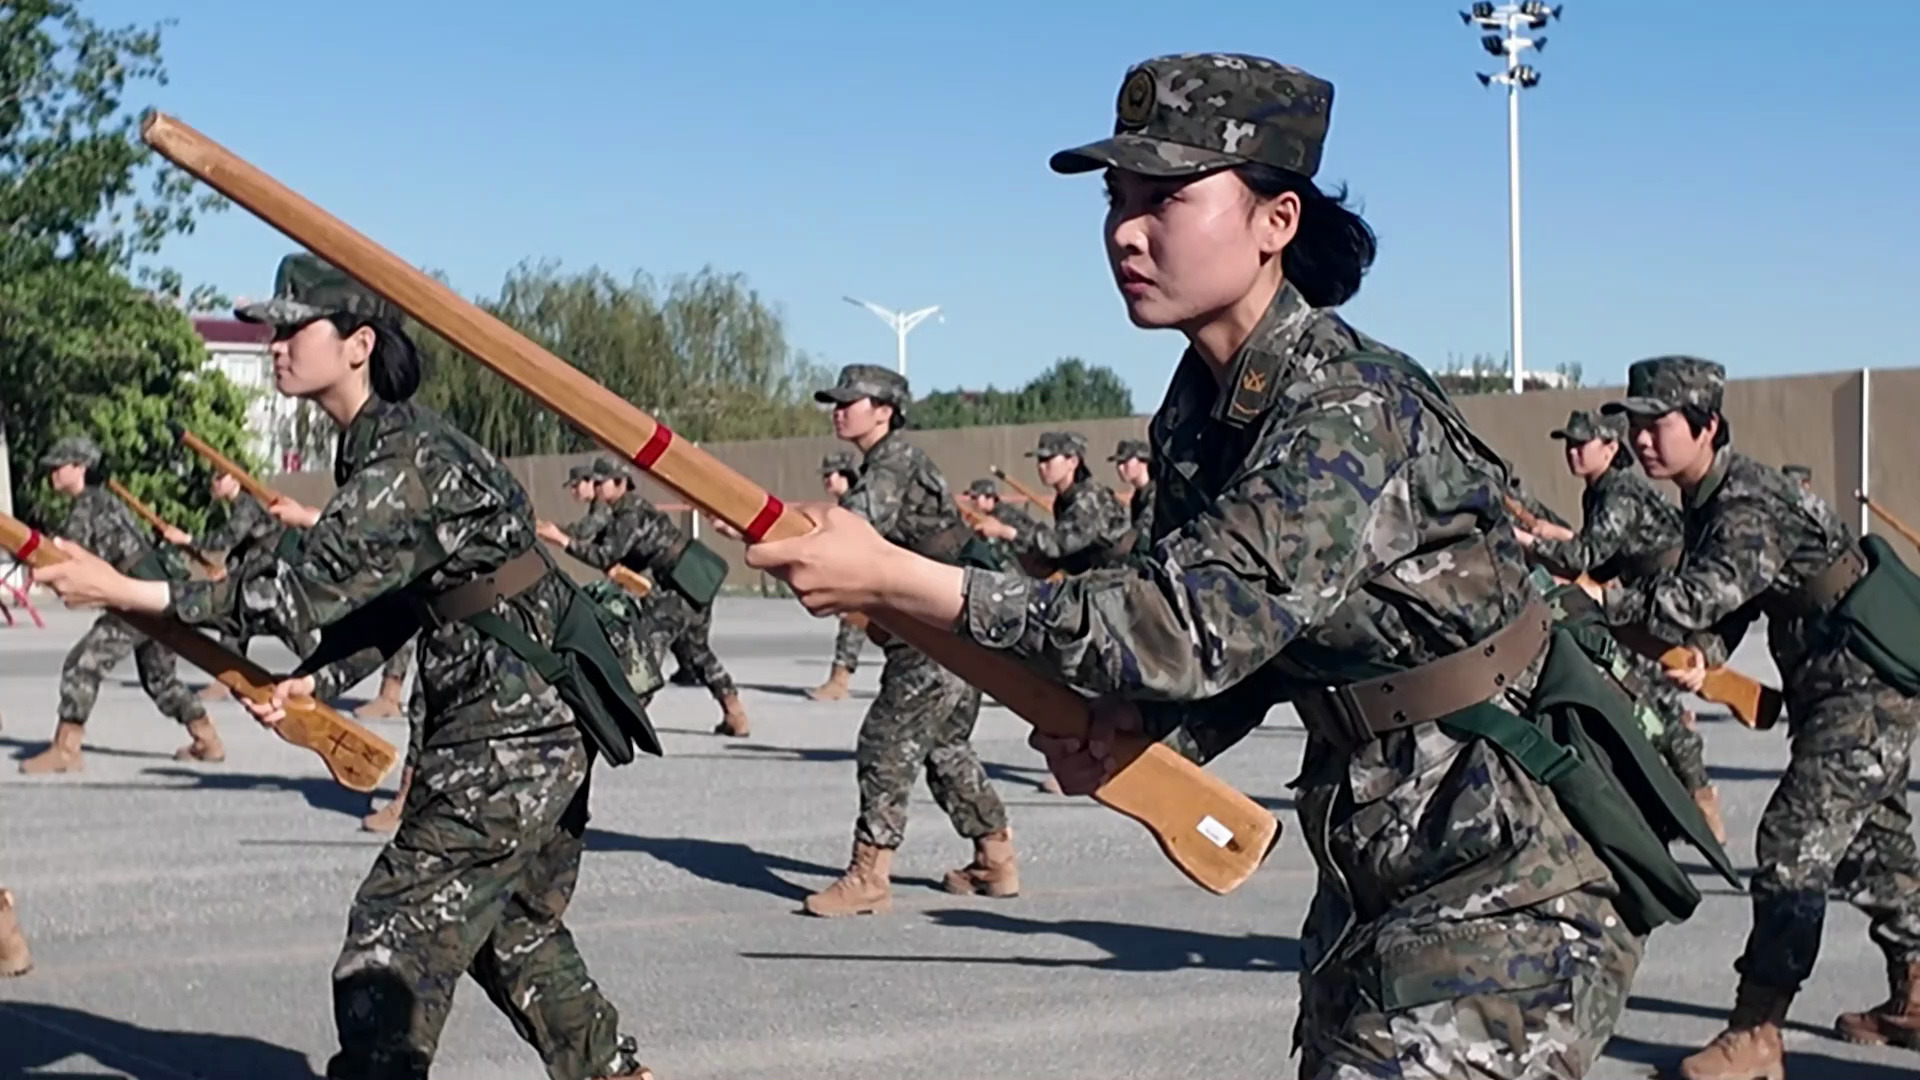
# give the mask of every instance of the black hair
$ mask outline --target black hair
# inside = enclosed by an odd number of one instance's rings
[[[1715,451],[1730,445],[1731,431],[1730,420],[1722,413],[1691,404],[1681,405],[1680,411],[1687,421],[1691,433],[1697,437],[1713,419],[1718,418],[1719,424],[1712,442],[1712,447]]]
[[[1087,481],[1091,479],[1092,475],[1091,471],[1083,458],[1078,458],[1074,474],[1074,483],[1079,483]]]
[[[1359,214],[1348,208],[1345,186],[1331,194],[1321,191],[1309,177],[1262,163],[1249,161],[1233,170],[1256,197],[1266,200],[1291,191],[1300,198],[1301,210],[1296,234],[1281,255],[1283,274],[1313,307],[1335,307],[1355,296],[1377,253],[1377,239],[1372,229]]]
[[[1622,471],[1636,467],[1637,459],[1627,439],[1623,438],[1614,440],[1615,449],[1608,467],[1611,470]]]
[[[336,312],[326,317],[343,339],[364,326],[374,331],[375,342],[369,358],[369,377],[372,391],[385,402],[402,402],[410,399],[420,386],[422,371],[420,357],[412,341],[396,324],[384,318],[349,312]]]

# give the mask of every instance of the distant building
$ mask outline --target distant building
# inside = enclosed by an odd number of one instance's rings
[[[297,402],[274,392],[272,362],[268,347],[273,328],[229,318],[193,317],[193,326],[208,348],[208,365],[222,372],[234,384],[250,394],[246,425],[249,438],[248,451],[272,470],[299,471],[302,459],[292,437],[294,412]]]

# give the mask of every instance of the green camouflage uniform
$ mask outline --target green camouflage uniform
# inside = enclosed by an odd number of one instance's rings
[[[251,627],[338,628],[349,644],[374,643],[313,672],[317,698],[330,698],[368,676],[407,634],[420,633],[413,781],[398,829],[356,894],[332,984],[340,1050],[328,1064],[328,1077],[426,1077],[458,983],[470,974],[541,1056],[552,1080],[582,1080],[615,1072],[629,1064],[632,1040],[619,1037],[617,1012],[595,985],[562,920],[574,888],[583,847],[592,754],[567,705],[519,654],[470,625],[424,614],[424,602],[490,573],[538,544],[527,494],[496,458],[429,409],[370,399],[341,435],[335,467],[336,491],[314,526],[284,539],[277,552],[251,553],[224,581],[174,583],[169,613],[190,623],[240,633]],[[515,596],[496,598],[489,610],[549,641],[573,587],[554,571]],[[285,295],[302,280],[296,255],[283,264],[277,299],[238,311],[242,318],[286,327],[313,317],[316,309]]]
[[[63,723],[86,724],[106,673],[132,653],[142,688],[163,714],[183,725],[206,717],[205,708],[178,679],[176,655],[132,628],[116,614],[102,614],[71,648],[62,665],[57,719]],[[156,572],[158,553],[126,504],[105,488],[89,486],[73,499],[65,522],[56,532],[109,563],[124,574],[145,562],[149,573]],[[96,444],[83,436],[59,439],[40,462],[45,469],[75,463],[93,468],[101,458]]]
[[[1055,569],[1071,574],[1119,562],[1128,553],[1120,549],[1129,525],[1129,513],[1110,489],[1091,480],[1082,464],[1082,475],[1054,498],[1050,523],[1033,522],[1009,543],[1015,553],[1041,558]],[[1046,432],[1040,436],[1037,448],[1025,455],[1041,460],[1060,455],[1077,455],[1084,460],[1088,447],[1084,436],[1076,432]]]
[[[1023,536],[1042,528],[1035,519],[1017,506],[1001,499],[996,483],[990,478],[980,478],[971,483],[968,490],[970,495],[990,497],[995,500],[993,507],[985,512],[988,516],[1011,526]],[[991,550],[1006,563],[1010,563],[1018,557],[1014,542],[992,538],[984,541]]]
[[[1150,545],[1152,533],[1153,506],[1156,496],[1156,486],[1151,477],[1146,484],[1136,489],[1126,507],[1129,519],[1128,535],[1133,538],[1131,553],[1144,553]],[[1150,444],[1143,440],[1121,440],[1109,461],[1117,465],[1135,459],[1152,464]]]
[[[865,630],[842,619],[839,623],[834,643],[833,665],[851,672],[857,670],[858,660],[867,638]],[[821,468],[823,480],[836,473],[845,474],[850,486],[858,478],[858,460],[851,451],[836,451],[823,456]],[[844,496],[840,500],[844,506]]]
[[[1248,733],[1275,704],[1468,649],[1506,627],[1533,600],[1523,554],[1503,506],[1503,463],[1481,456],[1453,408],[1398,362],[1352,360],[1356,351],[1389,352],[1284,283],[1221,381],[1197,353],[1186,354],[1150,427],[1159,474],[1153,558],[1053,581],[969,570],[961,632],[1082,689],[1136,701],[1149,731],[1205,761]],[[1310,712],[1296,807],[1320,876],[1302,935],[1302,998],[1295,1035],[1304,1079],[1583,1077],[1608,1039],[1640,957],[1640,944],[1613,910],[1611,876],[1549,790],[1490,744],[1425,721],[1363,741],[1343,736],[1319,708]],[[1110,167],[1184,176],[1252,158],[1311,175],[1325,128],[1332,87],[1308,74],[1253,57],[1204,54],[1157,58],[1132,70],[1119,98],[1116,139],[1054,156],[1060,172]],[[1545,649],[1490,704],[1522,713],[1546,656]]]
[[[1724,447],[1700,485],[1684,499],[1685,549],[1680,565],[1630,586],[1606,591],[1606,617],[1614,624],[1639,624],[1664,642],[1702,646],[1709,664],[1723,664],[1756,617],[1766,617],[1770,652],[1780,672],[1791,734],[1790,762],[1763,815],[1756,844],[1757,869],[1750,883],[1755,923],[1737,968],[1744,982],[1791,995],[1811,975],[1819,948],[1826,902],[1845,863],[1851,901],[1869,917],[1871,936],[1894,968],[1920,961],[1920,860],[1916,860],[1907,801],[1910,748],[1920,721],[1920,704],[1891,687],[1825,627],[1824,611],[1807,605],[1803,587],[1858,544],[1851,530],[1825,501],[1779,471]],[[1689,404],[1718,412],[1725,372],[1721,365],[1689,357],[1662,357],[1631,365],[1626,399],[1605,408],[1653,417]]]
[[[856,767],[860,807],[855,830],[856,841],[894,850],[904,840],[910,792],[923,766],[932,795],[961,836],[973,840],[1001,830],[1007,825],[1006,810],[969,741],[981,706],[981,692],[897,638],[885,643],[878,695],[867,711],[857,738]],[[866,450],[857,480],[842,501],[843,507],[867,520],[890,542],[931,555],[933,545],[972,535],[961,519],[944,477],[925,453],[894,431]],[[872,364],[843,367],[837,386],[816,393],[819,401],[839,404],[870,397],[896,406],[896,425],[911,393],[903,375]]]

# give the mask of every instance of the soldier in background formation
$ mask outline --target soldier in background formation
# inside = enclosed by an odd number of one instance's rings
[[[976,511],[1001,523],[1013,530],[1015,535],[1031,535],[1041,528],[1036,518],[1020,507],[1001,498],[996,482],[990,478],[980,478],[971,483],[965,496]],[[983,539],[1002,561],[1009,564],[1019,561],[1019,556],[1011,541],[982,532]]]
[[[1795,480],[1804,491],[1811,491],[1812,471],[1810,467],[1799,464],[1788,464],[1783,466],[1781,471],[1790,478]]]
[[[1109,460],[1114,463],[1119,479],[1131,489],[1132,493],[1127,505],[1131,543],[1122,545],[1127,554],[1145,554],[1151,546],[1153,504],[1156,497],[1150,445],[1144,440],[1121,440]]]
[[[1020,528],[991,517],[973,524],[981,536],[1002,541],[1012,553],[1066,574],[1077,574],[1096,567],[1114,565],[1128,554],[1123,548],[1129,523],[1127,510],[1109,488],[1094,482],[1084,460],[1088,448],[1085,436],[1077,432],[1054,431],[1042,433],[1035,448],[1026,455],[1035,458],[1038,477],[1056,492],[1050,525],[1036,522],[1030,528]]]
[[[859,656],[866,639],[866,631],[849,620],[841,619],[837,629],[830,675],[825,683],[807,691],[807,696],[814,701],[843,700],[849,692],[850,678],[857,668]],[[845,497],[858,476],[858,462],[851,451],[835,451],[824,456],[821,465],[821,476],[824,489],[837,503]]]
[[[198,538],[171,524],[161,531],[165,539],[177,547],[222,553],[225,562],[231,563],[243,554],[242,546],[277,533],[279,525],[255,499],[241,497],[241,487],[234,477],[221,473],[215,475],[211,482],[211,493],[215,502],[227,506],[227,518],[222,524]],[[232,699],[232,691],[216,679],[201,690],[199,696],[203,702]],[[218,639],[223,646],[240,655],[246,655],[247,641],[222,636]]]
[[[68,653],[63,663],[56,732],[49,748],[20,762],[19,771],[29,774],[66,773],[83,769],[84,727],[96,701],[103,675],[132,652],[142,687],[162,713],[184,726],[191,742],[174,753],[176,761],[224,762],[224,748],[203,704],[179,680],[175,654],[136,631],[112,611],[102,613]],[[94,482],[101,457],[97,444],[85,436],[71,436],[58,440],[41,460],[54,489],[72,500],[65,523],[53,532],[127,573],[158,580],[170,577],[155,548],[124,502]]]

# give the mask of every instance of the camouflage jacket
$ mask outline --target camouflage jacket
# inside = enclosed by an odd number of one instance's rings
[[[583,515],[561,529],[573,541],[568,550],[572,552],[575,546],[589,542],[598,537],[611,519],[611,514],[608,503],[595,499],[588,503]]]
[[[222,524],[196,539],[195,546],[205,551],[234,553],[244,542],[271,544],[283,527],[255,498],[242,494],[229,503],[227,518]]]
[[[1585,571],[1596,581],[1635,581],[1658,568],[1655,560],[1679,547],[1682,541],[1681,515],[1677,507],[1663,498],[1636,468],[1610,468],[1589,483],[1582,495],[1583,526],[1570,541],[1539,539],[1533,547],[1533,554],[1572,576]]]
[[[129,506],[105,487],[89,486],[73,499],[58,535],[76,543],[123,573],[131,573],[143,559],[158,554],[145,526],[135,518]]]
[[[842,507],[868,520],[889,542],[929,554],[928,548],[952,537],[973,535],[963,522],[943,475],[925,452],[897,433],[889,433],[867,450],[858,475],[841,501]]]
[[[1508,495],[1525,508],[1536,517],[1570,529],[1570,524],[1536,496],[1526,486],[1517,471],[1513,471],[1509,465],[1509,477]]]
[[[1235,361],[1251,374],[1244,386],[1265,396],[1244,427],[1215,418],[1221,385],[1209,365],[1189,349],[1150,428],[1159,473],[1152,553],[1125,565],[1049,582],[970,569],[959,631],[1089,692],[1133,699],[1150,730],[1205,761],[1260,724],[1271,707],[1312,690],[1419,665],[1478,643],[1511,622],[1533,598],[1523,554],[1502,501],[1504,465],[1480,456],[1451,407],[1408,372],[1384,363],[1337,362],[1357,351],[1388,352],[1285,284]],[[1296,806],[1321,877],[1302,940],[1309,971],[1331,960],[1355,926],[1354,948],[1367,949],[1415,933],[1465,949],[1505,947],[1475,938],[1476,917],[1530,906],[1608,877],[1548,791],[1489,745],[1426,722],[1353,747],[1309,724]],[[1518,713],[1536,682],[1537,658],[1494,703]],[[1415,981],[1449,978],[1446,958],[1425,950],[1404,974]]]
[[[1136,539],[1136,544],[1145,543],[1152,537],[1154,501],[1157,497],[1156,482],[1150,481],[1145,485],[1135,490],[1127,507],[1130,520],[1130,528]]]
[[[1819,633],[1821,619],[1798,609],[1793,600],[1802,587],[1855,543],[1854,534],[1826,502],[1778,470],[1723,447],[1706,478],[1684,502],[1684,550],[1679,565],[1632,585],[1608,589],[1604,592],[1606,617],[1612,625],[1639,624],[1663,642],[1701,646],[1710,664],[1723,664],[1757,617],[1766,616],[1770,651],[1780,674],[1789,710],[1823,696],[1878,684],[1871,669],[1848,651],[1844,642]]]
[[[1096,566],[1112,564],[1116,554],[1122,557],[1127,553],[1113,551],[1129,528],[1129,513],[1111,490],[1087,478],[1066,487],[1054,500],[1051,524],[1038,522],[1013,540],[1015,550],[1041,556],[1070,573],[1083,572]]]
[[[336,490],[313,527],[284,535],[278,550],[252,550],[220,581],[174,583],[170,615],[237,636],[282,635],[339,625],[358,612],[365,615],[348,625],[354,643],[379,641],[315,672],[316,698],[336,697],[372,673],[417,630],[419,635],[418,668],[424,707],[420,745],[430,747],[556,728],[572,721],[558,694],[511,650],[460,621],[419,630],[415,617],[417,603],[491,572],[537,543],[530,501],[521,486],[495,457],[429,408],[372,399],[340,435],[335,464]],[[496,601],[493,609],[540,639],[549,639],[572,588],[555,573],[518,596]]]
[[[665,571],[686,546],[688,537],[666,514],[636,492],[630,491],[610,507],[604,526],[596,537],[569,547],[569,553],[588,565],[604,571],[619,563],[654,571]]]

